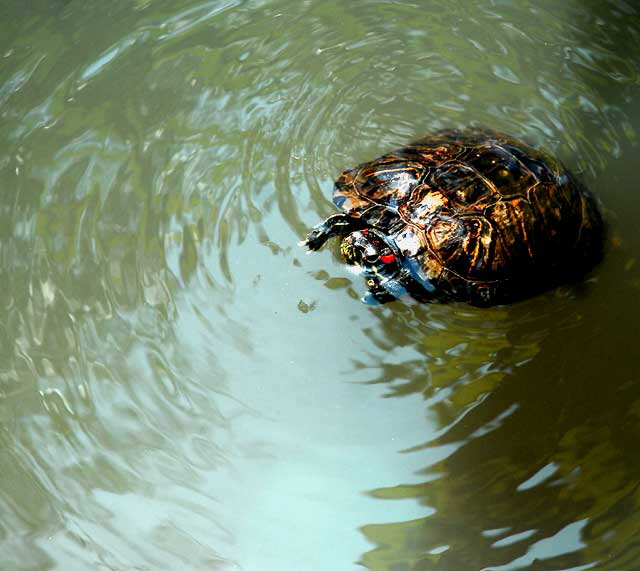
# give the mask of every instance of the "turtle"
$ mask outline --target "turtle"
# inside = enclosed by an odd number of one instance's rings
[[[420,302],[459,301],[482,307],[513,302],[585,275],[602,257],[605,228],[598,201],[574,175],[552,156],[504,134],[484,129],[471,129],[440,131],[344,172],[335,180],[333,202],[341,212],[330,216],[311,230],[302,244],[312,251],[319,250],[331,237],[342,237],[340,251],[346,262],[365,278],[368,291],[362,300],[372,304],[388,303],[405,294]]]

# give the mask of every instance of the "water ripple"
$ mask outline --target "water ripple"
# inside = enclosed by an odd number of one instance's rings
[[[593,357],[576,358],[585,347],[595,355],[602,347],[623,364],[637,319],[609,301],[634,298],[638,284],[632,230],[588,294],[566,289],[511,307],[483,311],[457,306],[404,305],[367,310],[357,302],[361,285],[345,277],[337,256],[302,257],[295,244],[311,225],[334,211],[329,194],[337,172],[442,127],[488,125],[544,146],[578,170],[605,201],[614,201],[636,179],[628,150],[637,139],[633,107],[639,82],[637,7],[611,0],[589,9],[575,2],[555,7],[483,0],[447,6],[365,0],[351,4],[262,0],[156,2],[137,0],[116,6],[95,2],[3,10],[0,85],[3,154],[0,158],[0,422],[0,450],[8,470],[0,494],[0,540],[11,568],[81,568],[239,569],[238,555],[254,540],[256,528],[309,491],[289,489],[287,456],[324,445],[345,386],[379,391],[389,409],[416,396],[415,416],[426,422],[384,458],[377,442],[370,458],[363,457],[360,443],[320,457],[316,476],[333,464],[341,467],[336,482],[349,486],[343,462],[367,466],[367,474],[355,471],[346,495],[360,496],[365,476],[373,497],[406,497],[430,510],[427,519],[362,527],[366,535],[383,547],[363,556],[369,568],[388,569],[387,554],[432,569],[442,561],[457,569],[462,556],[486,566],[518,560],[523,549],[557,537],[619,532],[609,501],[633,497],[633,490],[586,476],[609,464],[621,482],[629,482],[622,452],[598,443],[617,442],[613,419],[597,404],[604,397],[614,411],[616,389],[638,403],[632,389],[613,381],[590,402],[580,378],[608,378],[609,370]],[[402,470],[396,449],[417,460],[418,484],[403,486],[400,471],[371,479],[370,460]],[[271,500],[278,509],[238,526],[238,498],[251,514],[255,503]],[[352,418],[366,409],[361,392],[335,419]],[[558,468],[548,480],[516,490],[550,464]],[[553,507],[556,489],[566,490],[561,514],[539,508],[539,500]],[[281,493],[267,498],[262,487],[278,476],[263,466],[278,466],[284,476],[272,486]],[[336,498],[319,492],[316,506],[325,511]],[[625,415],[626,438],[634,433],[636,413]],[[579,497],[592,498],[597,509],[584,515]],[[236,547],[238,529],[250,529],[251,540]],[[381,419],[361,416],[368,435]],[[311,410],[322,410],[316,427],[307,417]]]

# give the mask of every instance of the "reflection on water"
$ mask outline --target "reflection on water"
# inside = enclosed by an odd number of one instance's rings
[[[0,412],[0,562],[9,570],[88,569],[374,569],[630,569],[638,566],[636,436],[640,407],[635,354],[638,314],[633,302],[640,286],[635,225],[640,13],[625,0],[555,5],[475,0],[450,5],[368,0],[353,2],[134,0],[122,3],[54,2],[39,7],[9,1],[0,8]],[[430,131],[473,124],[489,126],[545,147],[578,171],[603,202],[613,227],[611,250],[591,282],[507,307],[480,310],[457,305],[367,307],[359,302],[362,284],[347,273],[333,249],[308,258],[295,245],[313,222],[331,213],[330,190],[334,174]]]
[[[632,317],[605,304],[589,304],[586,299],[563,301],[562,319],[540,312],[538,319],[524,319],[540,299],[504,310],[511,327],[490,341],[489,335],[477,345],[486,352],[483,360],[475,355],[454,358],[458,364],[484,363],[471,373],[462,372],[443,386],[429,380],[420,385],[404,383],[399,392],[392,384],[406,377],[408,361],[390,374],[381,363],[381,379],[391,380],[390,396],[398,396],[407,390],[421,391],[439,431],[436,436],[404,452],[414,454],[437,450],[443,457],[420,470],[421,482],[370,490],[372,496],[386,500],[413,499],[436,510],[427,517],[389,524],[364,526],[364,534],[381,547],[363,557],[367,569],[393,569],[392,561],[413,561],[416,569],[447,569],[476,568],[479,562],[489,569],[572,569],[595,562],[607,561],[606,569],[634,568],[640,556],[632,538],[640,525],[637,515],[638,482],[635,454],[640,389],[632,382],[638,377],[638,364],[629,363],[637,328]],[[442,337],[428,339],[416,330],[415,336],[423,339],[420,364],[443,359],[459,346],[450,336],[451,350],[436,345]],[[382,329],[396,325],[384,318]],[[634,294],[631,287],[624,293],[631,298]],[[601,296],[607,292],[598,284]]]

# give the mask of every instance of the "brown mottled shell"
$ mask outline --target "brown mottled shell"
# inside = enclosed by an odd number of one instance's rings
[[[406,259],[416,261],[421,276],[443,294],[472,303],[496,303],[523,296],[535,289],[544,289],[593,265],[602,250],[603,223],[594,199],[558,161],[504,135],[483,131],[446,131],[421,140],[343,173],[336,182],[333,200],[348,215],[361,219],[391,236]]]

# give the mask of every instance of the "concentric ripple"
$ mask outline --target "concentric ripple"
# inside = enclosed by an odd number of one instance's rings
[[[0,567],[19,570],[83,569],[223,570],[342,569],[359,560],[368,569],[431,569],[528,568],[536,558],[552,569],[609,561],[629,570],[635,564],[637,415],[636,310],[632,302],[639,286],[635,210],[640,30],[637,8],[621,0],[543,6],[535,2],[328,2],[276,0],[134,0],[119,3],[91,2],[5,3],[0,8],[0,449],[3,470],[0,482]],[[591,283],[560,290],[516,306],[485,311],[454,305],[422,306],[400,303],[373,309],[358,302],[364,287],[328,250],[308,257],[295,245],[313,224],[332,213],[331,184],[340,171],[439,128],[489,126],[544,147],[569,164],[602,199],[613,222],[611,252]]]

